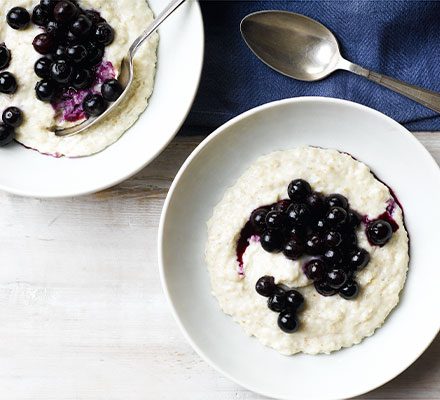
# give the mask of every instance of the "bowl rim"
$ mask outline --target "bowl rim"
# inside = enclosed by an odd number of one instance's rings
[[[219,136],[230,127],[239,122],[265,110],[288,104],[309,103],[317,102],[352,107],[361,111],[370,113],[382,119],[393,126],[410,139],[416,147],[424,151],[431,163],[433,168],[437,171],[440,179],[440,167],[431,154],[411,132],[396,121],[384,114],[367,106],[347,100],[335,98],[318,96],[303,96],[301,97],[291,98],[274,101],[256,107],[236,116],[218,128],[198,145],[188,157],[180,168],[171,185],[163,206],[159,224],[158,235],[158,264],[159,272],[162,288],[174,318],[182,333],[185,338],[200,357],[210,366],[233,382],[255,393],[268,397],[273,398],[273,394],[261,390],[254,387],[250,384],[244,383],[234,377],[217,365],[215,361],[205,354],[204,352],[192,338],[178,314],[171,297],[171,293],[165,276],[164,259],[164,230],[169,206],[180,180],[188,167],[192,162],[204,149],[209,143]],[[372,387],[366,390],[356,391],[348,393],[348,397],[355,397],[369,392],[387,383],[395,378],[403,372],[419,358],[432,343],[440,331],[440,327],[433,335],[426,344],[409,363],[405,363],[400,369],[394,371]],[[291,397],[276,397],[280,400],[291,400]],[[340,398],[330,398],[326,400],[337,400]]]
[[[199,22],[198,26],[199,30],[197,34],[200,38],[201,45],[200,56],[196,62],[195,68],[196,78],[196,83],[191,94],[190,99],[186,106],[180,123],[176,125],[174,131],[169,137],[151,156],[130,172],[122,175],[89,189],[85,189],[80,191],[76,190],[66,190],[59,194],[44,194],[27,190],[12,188],[4,184],[0,183],[0,191],[19,196],[24,197],[46,199],[59,199],[84,196],[96,193],[108,189],[121,183],[137,174],[157,158],[176,136],[187,118],[194,102],[200,85],[205,53],[205,36],[202,12],[201,7],[198,1],[192,1],[190,5],[193,8]],[[148,110],[148,106],[141,114],[141,115]],[[132,126],[138,123],[137,119]],[[93,157],[93,154],[86,157]],[[160,33],[160,29],[157,31]],[[105,151],[106,149],[101,150]]]

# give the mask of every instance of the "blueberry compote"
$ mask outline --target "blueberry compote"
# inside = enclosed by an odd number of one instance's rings
[[[251,239],[258,240],[265,251],[274,253],[282,252],[286,258],[293,260],[304,258],[303,272],[312,281],[317,292],[323,296],[332,296],[338,294],[343,298],[349,300],[355,299],[359,292],[359,286],[356,280],[356,274],[368,265],[370,258],[369,253],[358,246],[357,232],[363,222],[366,227],[366,234],[371,244],[377,246],[384,246],[399,227],[392,217],[395,205],[394,200],[390,200],[385,213],[373,220],[361,216],[351,208],[347,198],[337,193],[326,195],[314,191],[309,183],[302,179],[296,179],[288,185],[288,198],[267,206],[260,207],[252,212],[249,220],[242,229],[237,245],[237,258],[240,268],[240,273],[244,274],[242,257]],[[281,294],[274,290],[274,294],[269,299],[269,308],[279,312],[285,310]],[[297,315],[289,311],[288,315],[280,316],[279,323],[281,329],[287,332],[280,324],[289,326],[293,333]],[[268,286],[275,287],[274,283]]]
[[[74,122],[92,116],[96,116],[103,113],[107,107],[108,101],[115,101],[121,93],[120,88],[115,80],[115,71],[113,65],[109,62],[104,60],[105,48],[111,44],[116,36],[114,30],[97,11],[83,9],[78,0],[40,0],[32,11],[32,19],[26,10],[16,7],[8,13],[8,24],[15,29],[24,29],[31,22],[43,30],[35,37],[32,44],[36,52],[42,55],[35,64],[35,73],[41,80],[35,85],[36,97],[41,101],[51,103],[59,116],[65,121]],[[9,62],[9,53],[1,46],[0,51],[0,68],[4,68]],[[101,87],[106,83],[105,88],[104,97],[101,93]]]

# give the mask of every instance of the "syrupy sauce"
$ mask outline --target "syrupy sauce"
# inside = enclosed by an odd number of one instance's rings
[[[246,250],[249,245],[251,238],[254,237],[259,238],[259,236],[252,225],[251,221],[247,221],[240,233],[239,239],[238,239],[236,247],[236,257],[238,264],[238,272],[240,275],[244,275],[243,260],[243,256]]]

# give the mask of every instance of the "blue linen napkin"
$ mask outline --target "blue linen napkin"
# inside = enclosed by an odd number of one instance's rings
[[[242,40],[239,27],[241,19],[251,12],[273,9],[297,12],[318,20],[335,33],[340,44],[342,54],[349,60],[370,69],[435,91],[440,92],[440,1],[415,1],[411,0],[393,1],[375,1],[361,0],[335,1],[201,1],[206,33],[206,47],[205,62],[200,87],[190,114],[182,130],[183,134],[208,134],[231,118],[249,109],[270,101],[297,96],[326,96],[346,99],[369,106],[386,114],[412,130],[440,130],[440,115],[414,102],[353,74],[346,72],[337,72],[320,82],[300,82],[277,73],[258,60]]]

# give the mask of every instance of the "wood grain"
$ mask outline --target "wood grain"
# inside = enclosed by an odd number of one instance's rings
[[[0,392],[5,400],[102,400],[186,399],[197,400],[254,400],[263,398],[239,387],[213,370],[194,353],[177,328],[161,290],[157,269],[156,236],[162,204],[172,180],[181,164],[203,138],[177,138],[150,166],[133,178],[109,190],[90,196],[60,200],[26,199],[0,192],[0,255]],[[390,383],[361,397],[365,399],[440,399],[440,338],[437,338],[426,353],[409,369]],[[418,137],[440,163],[440,138],[435,133],[418,133]]]

